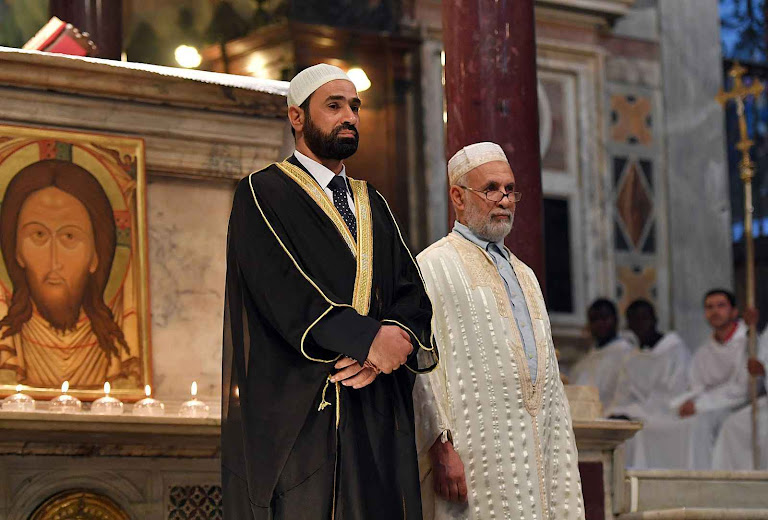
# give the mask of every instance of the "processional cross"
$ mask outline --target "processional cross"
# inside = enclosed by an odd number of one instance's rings
[[[747,70],[736,61],[731,68],[727,75],[732,79],[732,88],[729,92],[721,89],[715,99],[724,107],[730,101],[735,101],[739,124],[740,139],[735,148],[740,151],[742,155],[739,165],[740,178],[743,182],[744,190],[744,231],[746,251],[746,306],[749,310],[755,307],[755,277],[753,227],[752,181],[755,173],[755,165],[750,156],[750,150],[754,143],[749,139],[746,119],[744,111],[744,100],[750,96],[759,96],[764,90],[764,85],[755,78],[750,85],[745,85],[742,79]],[[750,376],[749,389],[751,404],[752,440],[753,469],[758,469],[760,457],[759,451],[757,419],[758,415],[757,400],[757,380],[755,376]],[[748,342],[748,354],[750,358],[756,358],[756,342],[757,336],[755,323],[751,323],[749,327]]]

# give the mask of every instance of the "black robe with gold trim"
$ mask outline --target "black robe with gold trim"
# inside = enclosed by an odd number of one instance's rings
[[[225,517],[230,520],[261,519],[376,520],[421,519],[421,507],[411,391],[416,373],[433,368],[438,358],[431,331],[432,309],[419,272],[384,198],[365,182],[350,179],[358,225],[357,237],[353,237],[326,194],[294,157],[243,178],[236,190],[229,227],[223,361],[222,466]],[[382,323],[398,325],[409,333],[415,349],[407,364],[389,375],[382,374],[368,387],[356,390],[328,382],[335,361],[344,355],[363,362]]]

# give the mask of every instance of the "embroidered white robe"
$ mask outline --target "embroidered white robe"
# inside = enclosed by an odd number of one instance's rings
[[[606,415],[625,415],[644,422],[644,428],[626,443],[626,459],[628,468],[657,468],[684,467],[689,459],[687,452],[688,441],[687,434],[674,436],[668,435],[669,428],[674,428],[680,420],[676,411],[670,410],[670,402],[688,388],[688,372],[690,365],[690,352],[680,337],[672,331],[663,336],[652,349],[646,350],[636,347],[625,357],[618,379],[616,396]]]
[[[714,448],[712,470],[753,470],[752,450],[751,403],[730,415],[724,422],[721,428]],[[758,399],[758,443],[760,455],[758,470],[768,470],[768,396],[764,395]],[[768,368],[768,328],[759,337],[758,352],[758,359]],[[762,378],[757,381],[768,393],[768,379]],[[745,366],[743,366],[744,373],[748,374]]]
[[[632,343],[623,337],[617,337],[601,348],[594,346],[573,366],[570,372],[569,379],[570,384],[576,385],[593,386],[598,388],[600,399],[604,407],[609,406],[613,401],[616,391],[619,373],[624,358],[633,348]]]
[[[451,233],[420,254],[418,260],[434,309],[433,328],[441,353],[440,363],[434,372],[417,378],[414,396],[424,520],[488,519],[565,520],[585,518],[576,449],[568,404],[560,378],[543,297],[534,273],[512,255],[512,264],[524,293],[533,326],[538,359],[537,384],[533,384],[521,340],[501,278],[489,255],[483,250],[455,233]],[[434,492],[428,450],[446,429],[451,432],[454,446],[463,461],[468,489],[468,504],[454,504],[438,498]]]

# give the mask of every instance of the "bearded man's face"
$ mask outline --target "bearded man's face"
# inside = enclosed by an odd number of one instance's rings
[[[17,225],[16,260],[24,270],[33,303],[40,314],[57,330],[64,331],[74,328],[80,316],[86,285],[91,274],[95,272],[98,265],[92,222],[85,207],[77,198],[55,187],[48,187],[32,193],[22,205]]]
[[[478,237],[489,242],[501,242],[512,230],[516,205],[512,195],[505,197],[499,202],[490,202],[483,192],[490,191],[512,192],[515,188],[515,177],[507,162],[495,161],[478,166],[465,175],[464,181],[469,189],[465,193],[463,215],[467,227]]]
[[[327,159],[343,160],[353,155],[357,150],[359,142],[359,135],[358,130],[360,101],[355,88],[351,82],[344,80],[334,80],[318,88],[311,96],[308,108],[305,113],[305,120],[303,128],[304,139],[307,146],[318,158]]]

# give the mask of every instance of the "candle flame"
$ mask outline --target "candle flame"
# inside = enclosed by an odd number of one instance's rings
[[[68,381],[64,381],[62,384],[61,389],[62,393],[67,393],[67,392],[69,388],[69,383]]]
[[[111,388],[110,384],[109,382],[105,382],[104,385],[104,393],[107,395],[109,395]]]
[[[22,389],[22,385],[21,384],[17,384],[16,387],[16,391],[17,393],[21,393]]]
[[[193,381],[191,387],[191,395],[194,397],[196,397],[197,393],[198,390],[196,381]]]
[[[150,385],[145,385],[145,393],[146,397],[150,397],[151,395],[151,389]]]

